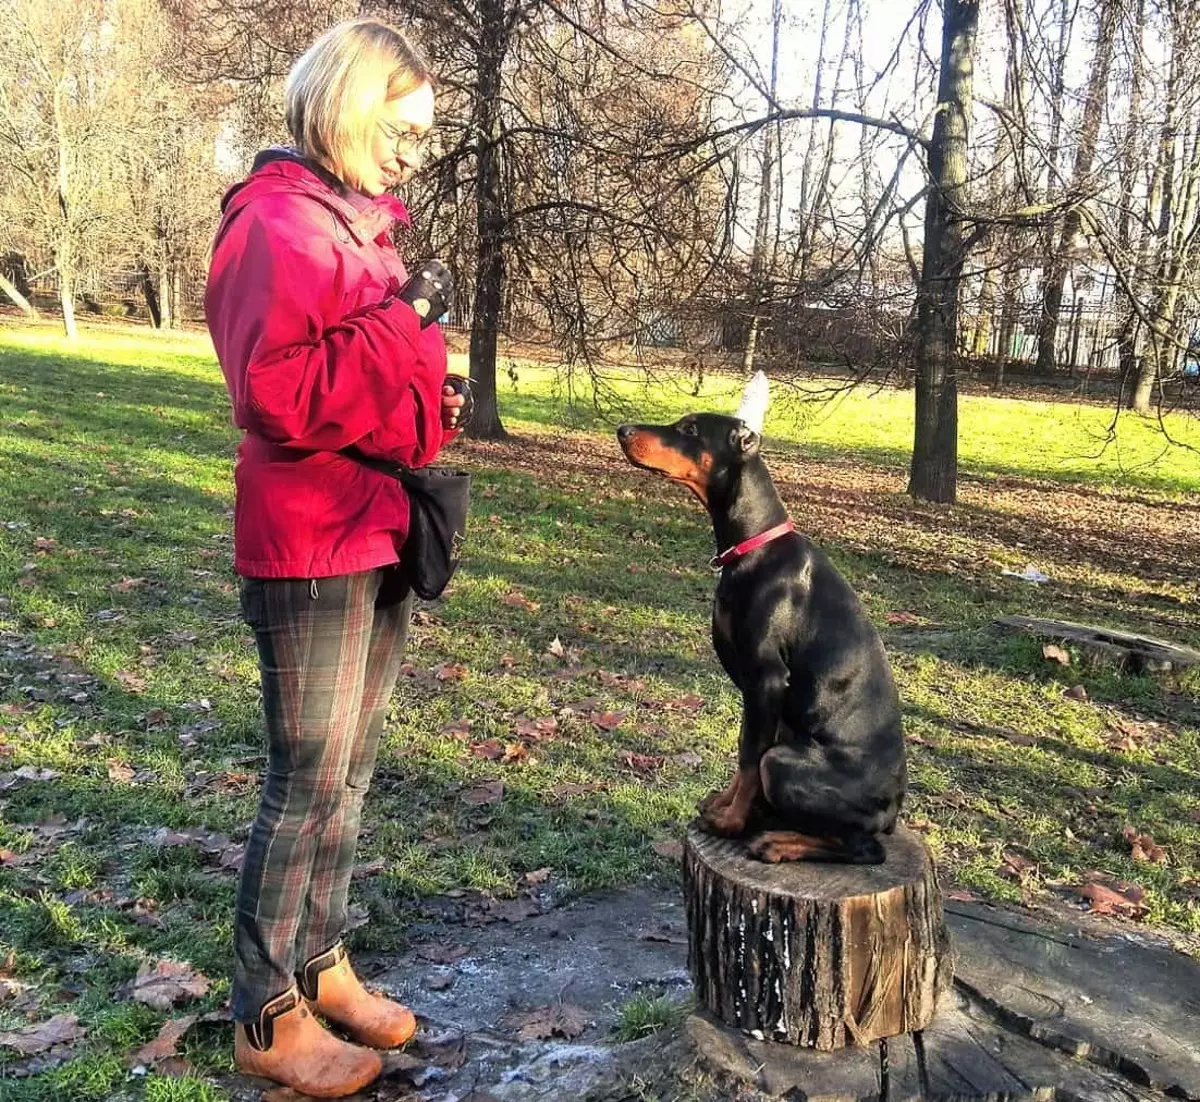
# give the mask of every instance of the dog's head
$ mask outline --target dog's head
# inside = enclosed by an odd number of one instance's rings
[[[747,382],[736,416],[707,413],[689,414],[668,425],[624,424],[617,428],[617,437],[626,456],[633,465],[657,472],[688,487],[707,505],[711,489],[731,480],[744,464],[758,456],[761,443],[760,435],[769,401],[767,378],[760,370]]]
[[[636,466],[659,473],[688,487],[706,504],[714,484],[727,479],[745,463],[758,455],[761,441],[759,435],[738,418],[712,413],[688,414],[670,425],[622,424],[617,430],[618,440],[627,458]]]

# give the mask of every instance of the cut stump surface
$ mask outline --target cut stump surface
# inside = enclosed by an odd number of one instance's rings
[[[759,1038],[829,1051],[925,1028],[932,1020],[938,999],[950,984],[953,968],[936,873],[922,840],[902,826],[884,840],[886,862],[875,867],[802,862],[766,864],[749,857],[742,842],[714,837],[693,823],[687,831],[682,859],[689,934],[689,966],[699,1001],[721,1021]]]

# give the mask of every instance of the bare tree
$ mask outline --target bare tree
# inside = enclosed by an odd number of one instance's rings
[[[916,412],[914,441],[908,489],[913,496],[939,502],[954,502],[956,495],[957,465],[957,359],[959,292],[966,255],[963,213],[967,207],[969,124],[973,96],[974,54],[979,15],[979,0],[945,0],[937,109],[929,151],[930,188],[926,200],[921,277],[917,292],[917,321],[915,334]]]
[[[1091,190],[1091,178],[1102,117],[1107,102],[1109,77],[1119,17],[1123,6],[1118,0],[1101,0],[1098,13],[1098,28],[1088,81],[1070,187],[1071,193],[1081,198]],[[1079,205],[1075,204],[1068,209],[1062,225],[1061,237],[1047,267],[1043,290],[1041,318],[1038,335],[1038,371],[1047,374],[1055,369],[1058,358],[1056,344],[1065,284],[1077,238],[1082,234],[1083,215]]]

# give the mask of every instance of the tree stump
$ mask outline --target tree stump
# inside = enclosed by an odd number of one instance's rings
[[[758,1038],[828,1051],[922,1029],[932,1021],[937,1001],[952,981],[952,961],[936,873],[922,840],[902,826],[884,840],[886,862],[875,867],[806,862],[766,864],[749,857],[742,842],[715,837],[693,823],[687,831],[682,859],[689,934],[689,966],[698,999],[717,1018]]]

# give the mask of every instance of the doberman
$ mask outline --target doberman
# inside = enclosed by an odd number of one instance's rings
[[[713,641],[719,660],[744,697],[737,770],[732,783],[699,803],[702,820],[710,831],[733,838],[754,834],[748,850],[762,861],[816,860],[877,865],[885,859],[879,835],[892,833],[908,784],[898,696],[882,642],[853,591],[822,550],[794,529],[760,453],[761,437],[740,418],[699,412],[669,425],[622,424],[616,431],[621,447],[632,464],[659,473],[691,490],[710,511],[717,547],[726,549],[711,562],[721,572],[714,599]]]

